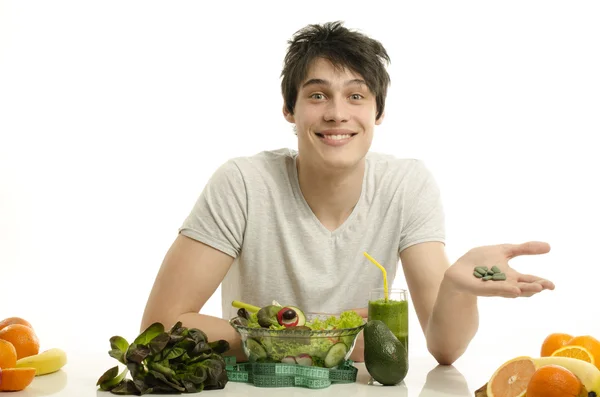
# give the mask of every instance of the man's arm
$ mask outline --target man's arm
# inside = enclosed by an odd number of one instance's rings
[[[477,332],[479,321],[476,295],[461,292],[449,286],[444,276],[450,264],[445,252],[444,245],[439,242],[428,242],[411,246],[400,253],[401,260],[406,280],[419,321],[426,338],[428,350],[441,365],[450,365],[462,355]]]
[[[351,354],[350,359],[355,362],[364,362],[364,333],[360,332],[356,340],[355,346]],[[366,322],[368,319],[368,308],[356,308],[352,309],[360,315]]]
[[[551,250],[549,244],[543,242],[531,241],[520,244],[505,244],[477,247],[470,250],[450,266],[442,243],[433,242],[418,244],[406,249],[400,254],[407,282],[418,317],[426,337],[428,349],[438,362],[443,365],[450,365],[462,355],[477,332],[479,321],[477,302],[477,296],[495,296],[511,298],[530,297],[545,290],[554,290],[553,282],[534,275],[521,273],[511,268],[508,261],[516,256],[545,254]],[[473,276],[474,266],[498,267],[505,275],[505,281],[485,282]]]
[[[225,319],[201,314],[199,312],[221,283],[228,271],[233,261],[232,257],[207,245],[182,235],[178,235],[165,257],[154,283],[146,305],[141,324],[141,331],[154,322],[161,322],[167,329],[180,320],[184,326],[197,328],[206,333],[210,341],[224,339],[228,341],[231,349],[226,354],[236,356],[237,361],[243,361],[247,359],[241,347],[241,338]]]

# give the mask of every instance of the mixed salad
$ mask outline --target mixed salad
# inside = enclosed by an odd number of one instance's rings
[[[232,305],[239,309],[237,315],[242,319],[246,320],[244,325],[253,328],[266,328],[274,330],[289,329],[320,330],[328,330],[353,328],[361,326],[364,323],[362,317],[352,310],[344,311],[338,316],[331,315],[327,316],[316,316],[312,319],[308,319],[302,310],[294,306],[282,306],[276,300],[271,304],[261,308],[238,301],[234,301]]]
[[[332,368],[342,363],[353,347],[356,337],[364,324],[363,318],[353,310],[344,311],[339,316],[331,315],[307,317],[301,309],[293,306],[283,306],[275,301],[271,304],[261,308],[243,303],[235,300],[232,305],[239,309],[234,324],[246,327],[245,331],[240,331],[246,352],[250,361],[269,362],[280,362],[294,364]],[[279,330],[288,330],[307,331],[281,334]],[[323,333],[311,334],[310,331],[326,331]],[[256,328],[257,333],[253,332]]]

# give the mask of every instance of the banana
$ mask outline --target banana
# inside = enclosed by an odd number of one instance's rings
[[[600,396],[600,370],[595,365],[579,359],[566,357],[551,357],[544,357],[532,358],[537,368],[547,365],[558,365],[567,369],[576,375],[580,380],[586,389],[588,393],[595,393],[596,396]]]
[[[61,369],[67,362],[66,352],[57,348],[52,348],[36,355],[21,358],[17,361],[16,366],[17,368],[24,367],[31,367],[36,369],[36,376],[43,375],[55,372]]]

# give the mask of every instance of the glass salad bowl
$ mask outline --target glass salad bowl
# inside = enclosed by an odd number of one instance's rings
[[[330,326],[323,329],[311,329],[306,326],[277,329],[265,328],[258,326],[250,326],[246,318],[238,316],[229,321],[232,327],[240,334],[243,348],[249,362],[263,362],[295,364],[328,368],[334,368],[345,362],[350,356],[355,346],[357,337],[366,324],[363,319],[360,325],[350,328],[337,328]],[[328,318],[331,325],[333,317],[340,317],[330,314],[305,313],[308,325],[316,321],[326,325]]]

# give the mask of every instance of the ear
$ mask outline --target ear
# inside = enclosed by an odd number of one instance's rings
[[[384,111],[379,118],[375,121],[375,125],[379,125],[383,122],[385,115],[385,111]]]
[[[289,112],[287,108],[285,103],[284,103],[282,111],[285,119],[290,123],[294,124],[295,123],[295,119],[293,114]]]

